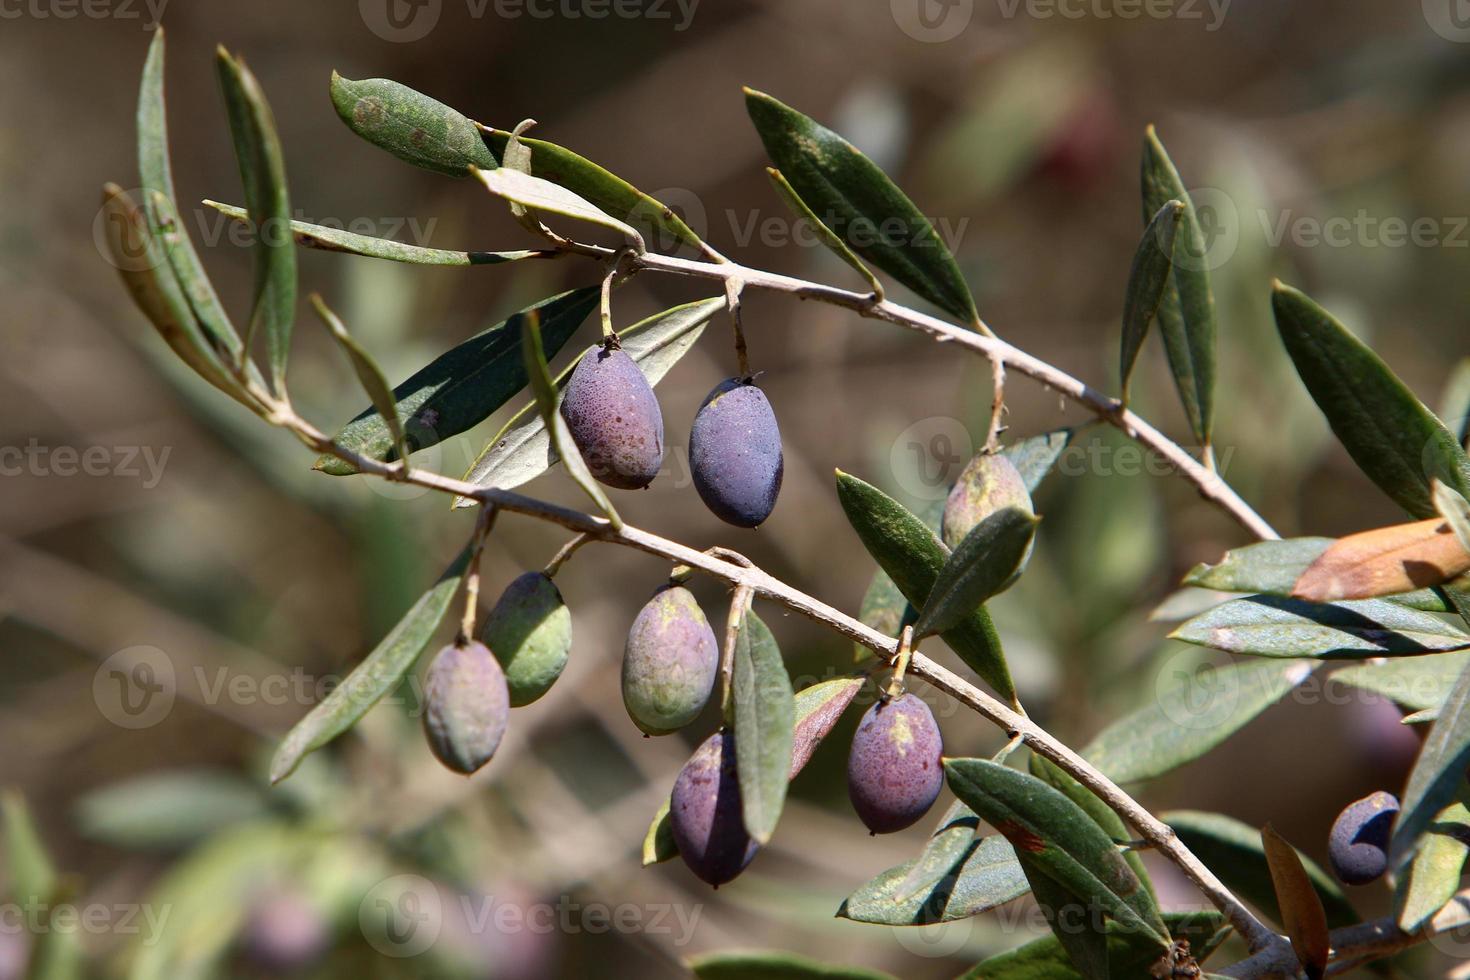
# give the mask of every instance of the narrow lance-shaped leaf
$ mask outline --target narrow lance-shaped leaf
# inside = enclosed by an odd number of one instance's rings
[[[1020,859],[1035,866],[1068,892],[1165,948],[1170,939],[1152,894],[1144,887],[1120,853],[1115,843],[1080,807],[1061,792],[1033,776],[984,759],[957,759],[944,762],[948,783],[955,795],[1012,842]]]
[[[885,636],[896,637],[901,633],[904,626],[917,622],[917,613],[887,573],[879,568],[874,574],[860,604],[858,617],[861,622]],[[854,661],[860,663],[873,658],[873,651],[863,643],[854,641]]]
[[[1351,334],[1342,324],[1300,291],[1277,282],[1272,300],[1277,328],[1303,382],[1339,440],[1362,471],[1412,516],[1423,519],[1436,516],[1430,484],[1436,477],[1462,494],[1470,493],[1470,462],[1456,439],[1372,350]]]
[[[1449,526],[1463,551],[1470,555],[1470,503],[1461,493],[1437,479],[1432,482],[1432,495],[1434,503],[1439,514]]]
[[[479,485],[508,489],[524,484],[549,469],[561,458],[551,447],[550,436],[534,401],[525,406],[510,419],[492,439],[465,475],[465,480]],[[701,335],[710,318],[725,308],[724,298],[712,298],[674,307],[618,332],[623,352],[633,359],[652,386],[656,386],[666,374],[692,347]],[[563,388],[575,367],[576,360],[555,378],[558,389]],[[475,502],[466,498],[456,498],[455,507],[475,506]]]
[[[1470,646],[1470,634],[1431,614],[1380,600],[1362,600],[1325,604],[1261,595],[1226,602],[1188,621],[1170,634],[1171,638],[1230,652],[1270,657],[1332,659],[1353,659],[1450,651]]]
[[[608,214],[574,192],[549,181],[507,168],[494,170],[477,170],[473,173],[491,193],[515,205],[521,205],[537,213],[552,213],[585,221],[615,230],[624,236],[639,253],[646,251],[646,246],[640,232],[625,222]]]
[[[10,897],[26,905],[48,903],[54,896],[57,886],[58,876],[23,797],[16,790],[6,790],[0,797],[0,819],[3,819],[6,863]]]
[[[860,967],[828,964],[789,951],[755,951],[718,952],[701,955],[688,961],[689,969],[698,980],[897,980],[892,975]]]
[[[958,980],[1074,980],[1079,974],[1054,934],[1049,935],[1017,948],[988,958],[964,973]],[[1106,929],[1109,975],[1117,980],[1151,977],[1160,960],[1160,948],[1147,936],[1138,934],[1116,923],[1109,922]],[[1201,963],[1232,933],[1228,923],[1220,913],[1210,910],[1163,914],[1164,921],[1172,937],[1189,944],[1190,956]],[[1205,973],[1201,977],[1214,978],[1213,974]]]
[[[1291,589],[1292,596],[1314,602],[1329,602],[1397,595],[1446,583],[1470,571],[1470,552],[1465,549],[1445,519],[1436,518],[1352,534],[1335,541],[1304,570]]]
[[[948,549],[924,522],[875,487],[839,470],[836,479],[839,499],[849,521],[870,554],[910,602],[920,604],[926,599],[949,556]],[[1015,692],[998,635],[987,613],[979,608],[958,624],[940,635],[958,656],[1003,697],[1014,701]]]
[[[466,547],[427,592],[421,596],[366,658],[288,733],[275,754],[270,767],[270,781],[275,784],[289,776],[307,754],[323,746],[350,728],[406,675],[434,634],[458,590],[469,563],[472,548]]]
[[[1051,471],[1070,442],[1075,430],[1068,428],[1062,428],[1022,439],[1001,449],[1000,454],[1010,460],[1017,470],[1030,493],[1034,494],[1042,481]]]
[[[331,98],[338,114],[346,125],[361,137],[413,165],[452,177],[468,177],[471,168],[494,169],[498,163],[471,120],[448,106],[397,82],[386,79],[350,80],[334,72],[331,81]]]
[[[485,419],[527,384],[519,326],[508,319],[447,351],[394,388],[397,411],[405,423],[411,451],[419,451],[470,428]],[[598,302],[599,288],[593,285],[545,299],[522,312],[536,311],[541,317],[543,344],[551,355],[559,351]],[[370,406],[348,423],[335,437],[339,445],[372,459],[390,460],[394,439],[376,408]],[[317,459],[316,468],[330,475],[346,475],[356,471],[348,464],[328,455]]]
[[[1033,753],[1028,764],[1030,772],[1064,794],[1086,812],[1102,830],[1115,840],[1120,842],[1129,840],[1132,836],[1116,811],[1085,786],[1045,757]],[[1152,882],[1140,854],[1133,850],[1124,852],[1125,859],[1146,888],[1154,892]]]
[[[1216,364],[1216,313],[1208,266],[1208,250],[1197,210],[1178,173],[1152,126],[1146,130],[1141,178],[1143,206],[1142,219],[1147,224],[1171,200],[1186,204],[1174,242],[1172,274],[1158,305],[1156,316],[1174,379],[1191,428],[1203,447],[1211,442]]]
[[[559,145],[538,139],[520,136],[518,141],[531,153],[530,174],[569,189],[602,211],[631,224],[653,240],[659,249],[669,249],[681,243],[701,250],[705,247],[699,236],[672,209],[591,161]],[[485,128],[486,138],[494,152],[503,156],[511,136],[509,131]]]
[[[929,301],[967,324],[979,323],[974,301],[954,258],[929,221],[881,169],[841,136],[765,93],[745,89],[747,110],[773,163],[808,207],[857,253]]]
[[[359,234],[340,228],[294,220],[289,225],[297,245],[308,248],[412,264],[446,266],[495,265],[527,259],[544,259],[556,257],[553,250],[460,251],[431,248],[403,243],[394,240]],[[248,222],[248,212],[242,208],[205,199],[204,204],[237,222]]]
[[[1269,866],[1259,830],[1231,817],[1216,813],[1182,810],[1163,813],[1161,817],[1195,855],[1217,874],[1230,889],[1277,921],[1281,919]],[[1303,868],[1323,904],[1328,923],[1333,928],[1355,924],[1359,919],[1358,914],[1336,881],[1325,871],[1309,859],[1302,857]]]
[[[1268,824],[1260,831],[1284,927],[1293,947],[1310,980],[1320,980],[1325,974],[1330,952],[1330,935],[1323,905],[1295,849]]]
[[[566,462],[568,474],[605,516],[615,530],[622,530],[623,523],[615,508],[590,473],[558,409],[558,392],[547,365],[547,356],[543,345],[539,312],[534,310],[516,314],[511,323],[519,322],[524,368],[537,401],[544,424],[550,430],[552,443]]]
[[[191,239],[177,219],[176,195],[169,156],[164,83],[165,42],[163,29],[159,27],[150,46],[141,82],[137,111],[139,170],[143,195],[142,204],[152,235],[168,239],[162,243],[180,288],[199,321],[198,329],[208,338],[210,348],[238,356],[242,343],[205,272]]]
[[[297,267],[293,241],[289,233],[291,213],[283,155],[272,112],[255,77],[246,66],[221,47],[217,50],[217,69],[226,104],[247,207],[254,233],[255,272],[254,305],[244,341],[245,354],[249,354],[252,338],[263,332],[266,337],[274,389],[283,395],[297,295]]]
[[[320,296],[312,295],[311,302],[314,310],[347,356],[361,385],[391,433],[395,452],[399,459],[407,461],[409,452],[405,431],[391,390],[381,370],[371,356],[348,332],[343,322],[325,303]]]
[[[1117,782],[1132,782],[1157,777],[1206,754],[1310,677],[1316,665],[1304,661],[1250,661],[1219,668],[1209,665],[1189,671],[1175,671],[1172,677],[1159,680],[1157,693],[1143,707],[1108,726],[1083,751],[1082,756]]]
[[[1026,874],[1034,899],[1071,965],[1083,980],[1110,980],[1106,921],[1092,914],[1092,907],[1083,900],[1073,895],[1027,858],[1022,855],[1019,859]],[[1162,956],[1165,951],[1156,947],[1158,956]]]
[[[1172,269],[1176,232],[1185,211],[1185,205],[1176,199],[1164,204],[1148,223],[1133,258],[1125,296],[1120,356],[1120,375],[1123,401],[1127,403],[1132,372],[1150,325],[1156,315]]]
[[[817,683],[795,694],[795,714],[790,779],[794,779],[809,761],[816,748],[837,722],[863,684],[862,677],[844,677]],[[677,854],[668,820],[669,802],[666,798],[646,834],[643,851],[643,863],[647,865],[671,859]]]
[[[1454,800],[1462,785],[1470,758],[1470,666],[1463,670],[1442,706],[1437,719],[1431,728],[1407,782],[1399,816],[1395,822],[1391,851],[1392,868],[1401,869],[1406,865],[1435,816]]]
[[[937,576],[914,629],[915,638],[951,629],[963,621],[994,595],[1008,587],[1015,579],[1031,547],[1038,518],[1022,509],[1010,507],[989,515],[972,529],[949,557]]]
[[[1452,689],[1461,672],[1470,661],[1470,653],[1448,653],[1436,655],[1399,658],[1353,666],[1334,671],[1331,676],[1332,681],[1377,694],[1415,712],[1432,708],[1436,713]]]
[[[737,635],[733,661],[733,707],[735,740],[738,746],[737,765],[745,829],[759,845],[768,843],[779,818],[792,766],[795,703],[790,680],[779,649],[767,626],[752,612],[745,610]]]
[[[823,244],[867,281],[875,299],[881,301],[884,296],[883,288],[876,277],[848,246],[846,242],[827,226],[802,199],[778,169],[767,167],[767,174],[778,193],[796,216],[806,221]]]
[[[1427,830],[1408,869],[1398,877],[1395,892],[1395,912],[1400,929],[1407,933],[1415,933],[1453,899],[1459,888],[1464,867],[1470,854],[1470,809],[1466,806],[1467,791],[1461,787],[1458,800],[1438,813]]]

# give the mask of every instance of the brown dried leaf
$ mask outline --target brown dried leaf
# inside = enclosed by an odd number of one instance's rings
[[[1407,592],[1443,583],[1470,570],[1470,555],[1461,545],[1448,524],[1440,517],[1376,529],[1340,538],[1311,564],[1295,583],[1292,593],[1294,597],[1320,603],[1349,599],[1364,599]]]
[[[1285,930],[1296,954],[1311,980],[1323,977],[1329,960],[1330,936],[1324,907],[1295,849],[1268,824],[1261,831],[1262,841]]]

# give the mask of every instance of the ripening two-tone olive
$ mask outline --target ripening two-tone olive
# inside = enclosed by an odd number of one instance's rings
[[[736,878],[753,858],[759,846],[748,836],[744,826],[733,733],[726,730],[712,735],[701,744],[678,775],[671,796],[669,813],[671,830],[681,858],[693,873],[708,884],[717,887]]]
[[[850,800],[862,821],[873,834],[896,832],[914,824],[930,809],[944,785],[941,733],[927,704],[909,692],[897,698],[875,704],[864,715],[854,735],[848,761],[848,784]]]
[[[552,579],[541,571],[523,573],[507,587],[485,620],[482,637],[503,668],[512,708],[532,703],[546,693],[562,672],[567,662],[572,640],[571,615]]]
[[[948,495],[942,518],[942,539],[949,548],[955,549],[972,529],[986,518],[1009,507],[1016,507],[1029,514],[1034,512],[1030,494],[1020,473],[1009,459],[1000,454],[980,453],[969,462]]]
[[[483,643],[471,642],[462,646],[450,645],[439,651],[430,667],[425,688],[423,725],[431,750],[446,767],[466,775],[473,773],[490,760],[503,737],[509,713],[509,695],[504,674],[498,660]]]
[[[691,475],[697,491],[709,510],[722,520],[738,527],[753,528],[763,523],[774,509],[785,469],[779,427],[768,399],[751,379],[731,378],[718,385],[705,399],[691,427],[689,452]]]
[[[606,485],[620,489],[640,489],[649,486],[658,474],[664,454],[664,425],[658,401],[647,379],[632,358],[612,343],[588,351],[579,361],[566,385],[560,410],[572,438],[593,476]]]
[[[1389,846],[1394,822],[1400,810],[1399,800],[1390,793],[1379,791],[1350,804],[1339,815],[1334,822],[1329,835],[1329,861],[1336,876],[1345,884],[1353,886],[1370,884],[1387,871]]]
[[[710,697],[718,671],[719,653],[716,637],[692,593],[681,586],[667,586],[656,592],[640,611],[629,631],[622,666],[622,690],[625,707],[634,723],[647,735],[665,735],[684,727],[698,715]]]

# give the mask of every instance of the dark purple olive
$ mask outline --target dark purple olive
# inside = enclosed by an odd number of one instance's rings
[[[1352,886],[1365,885],[1377,880],[1385,873],[1388,863],[1388,851],[1393,824],[1400,810],[1399,800],[1390,793],[1379,791],[1348,805],[1334,822],[1329,835],[1329,861],[1336,876],[1345,884]]]
[[[695,418],[690,435],[690,465],[692,480],[705,505],[720,519],[735,526],[753,528],[764,522],[775,506],[785,470],[780,433],[771,405],[762,391],[750,379],[732,378],[721,383],[708,395]]]
[[[744,828],[733,733],[722,731],[709,737],[698,748],[677,776],[670,802],[670,820],[672,832],[681,857],[693,873],[707,883],[717,887],[736,878],[753,859],[758,847]]]
[[[664,454],[664,426],[660,408],[652,388],[634,360],[618,348],[605,346],[588,351],[579,361],[567,383],[560,409],[571,435],[594,478],[617,489],[640,489],[648,486],[658,474]]]
[[[944,784],[941,734],[930,709],[922,700],[910,693],[890,701],[881,701],[867,710],[854,735],[848,761],[848,783],[850,799],[859,816],[872,833],[892,833],[914,824],[931,808]]]

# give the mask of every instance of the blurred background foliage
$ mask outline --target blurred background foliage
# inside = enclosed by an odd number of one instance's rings
[[[0,481],[0,782],[21,792],[76,904],[170,909],[164,930],[105,928],[79,936],[94,973],[162,976],[678,976],[682,957],[734,945],[781,947],[919,978],[940,977],[1045,930],[1040,921],[987,915],[952,926],[900,931],[832,918],[846,893],[915,852],[928,828],[870,839],[852,816],[841,781],[853,710],[799,779],[776,839],[741,880],[713,894],[676,862],[642,870],[637,853],[648,820],[712,714],[682,735],[644,741],[618,703],[618,665],[626,626],[667,570],[640,553],[590,546],[557,579],[576,618],[572,666],[547,698],[517,712],[495,762],[469,782],[434,765],[416,728],[414,684],[275,790],[261,775],[273,742],[388,629],[467,537],[470,517],[422,491],[310,473],[311,456],[184,372],[130,304],[96,245],[97,188],[135,182],[133,106],[151,9],[117,0],[101,18],[41,0],[6,13],[0,29],[0,289],[4,302],[0,446],[38,448],[37,460]],[[741,103],[742,83],[772,93],[844,133],[893,174],[954,244],[986,320],[1004,337],[1101,387],[1114,387],[1122,289],[1140,226],[1137,167],[1143,127],[1154,121],[1218,234],[1221,366],[1217,446],[1224,474],[1283,533],[1339,534],[1400,519],[1329,437],[1278,344],[1267,303],[1272,275],[1302,286],[1371,342],[1432,407],[1461,356],[1469,231],[1470,48],[1437,35],[1417,4],[1235,0],[1222,17],[1122,20],[1105,1],[1080,18],[1028,16],[1028,5],[976,1],[956,38],[930,44],[903,31],[902,2],[729,0],[658,18],[512,17],[446,0],[436,27],[411,44],[377,37],[355,3],[168,4],[170,121],[180,205],[230,308],[249,303],[249,259],[218,214],[186,202],[241,199],[211,59],[217,41],[246,56],[276,109],[295,205],[306,219],[445,248],[525,248],[530,239],[476,186],[410,169],[352,137],[326,98],[329,74],[393,77],[501,128],[534,116],[538,135],[576,149],[673,205],[720,250],[763,268],[854,286],[850,272],[821,248],[795,243]],[[683,442],[700,399],[736,362],[718,323],[659,387],[672,451],[654,487],[616,499],[626,520],[700,548],[723,543],[830,603],[855,611],[873,566],[835,508],[830,472],[838,465],[920,506],[967,460],[991,397],[984,362],[832,308],[756,294],[747,298],[746,335],[786,438],[787,483],[773,518],[757,533],[736,532],[709,515],[688,484]],[[1181,481],[1150,473],[1134,446],[1086,427],[1036,501],[1046,518],[1030,575],[993,604],[1027,708],[1074,745],[1154,693],[1155,677],[1181,653],[1149,615],[1187,568],[1245,539]],[[1217,810],[1278,829],[1320,860],[1331,816],[1349,799],[1400,784],[1416,747],[1390,707],[1346,703],[1319,687],[1272,711],[1213,754],[1146,789],[1149,805]],[[596,274],[578,260],[448,271],[302,251],[303,287],[321,291],[395,379],[516,308]],[[110,722],[95,693],[109,655],[139,645],[162,650],[177,677],[178,700],[158,723],[133,731]],[[454,918],[462,895],[515,907],[597,903],[683,910],[651,929],[490,930]],[[447,911],[439,943],[413,960],[381,955],[370,900],[403,873],[432,879]],[[291,375],[299,409],[330,429],[365,402],[332,342],[302,318]],[[762,608],[800,685],[850,668],[850,645],[776,609]],[[488,593],[550,557],[564,535],[513,515],[500,520],[485,556]],[[1134,383],[1136,407],[1181,440],[1188,437],[1161,352],[1151,342]],[[617,293],[618,323],[709,293],[708,284],[645,275]],[[1087,419],[1020,379],[1009,390],[1011,433],[1030,434]],[[994,751],[1000,734],[926,689],[954,755]],[[505,413],[419,457],[457,477]],[[1392,245],[1370,229],[1384,220],[1435,222],[1433,243]],[[62,475],[65,448],[105,447],[107,476]],[[1310,222],[1361,215],[1369,230],[1313,244]],[[0,929],[0,978],[20,975],[26,939]],[[1166,905],[1198,906],[1199,896],[1152,860]],[[528,490],[576,505],[577,492],[555,471]],[[163,460],[160,479],[124,471],[130,446]],[[720,623],[725,597],[707,581],[694,587]]]

